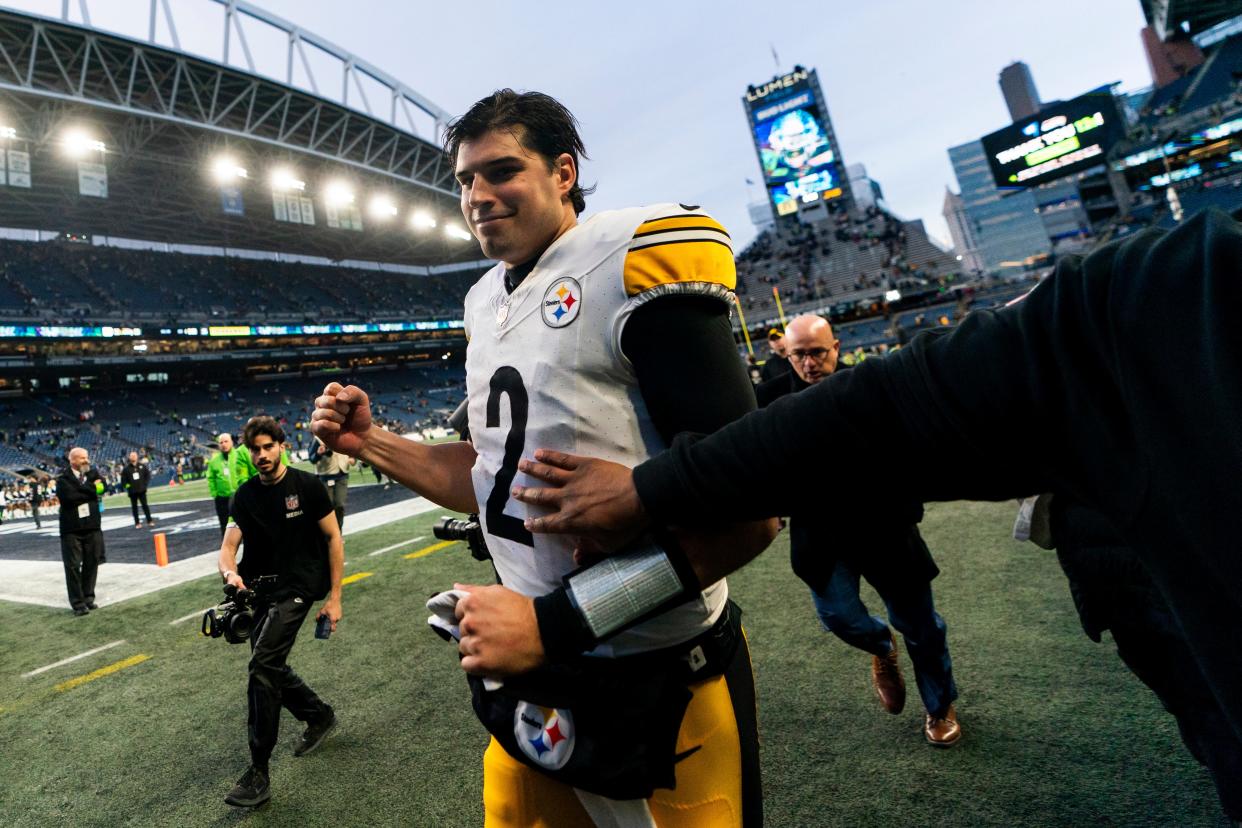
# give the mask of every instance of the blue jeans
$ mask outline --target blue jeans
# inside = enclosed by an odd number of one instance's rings
[[[947,644],[945,623],[935,610],[930,583],[916,584],[898,592],[881,593],[892,625],[903,637],[913,665],[920,695],[927,712],[942,716],[957,696]],[[837,561],[830,579],[821,592],[811,591],[814,605],[823,627],[848,644],[877,656],[885,655],[891,650],[890,628],[881,618],[870,615],[859,594],[860,574],[847,564]]]

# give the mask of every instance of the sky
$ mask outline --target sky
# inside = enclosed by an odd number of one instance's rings
[[[1017,59],[1029,63],[1042,100],[1067,99],[1113,81],[1129,92],[1152,82],[1138,35],[1144,23],[1139,0],[1044,0],[1036,5],[1004,0],[871,0],[792,0],[770,3],[631,0],[627,3],[475,0],[471,4],[401,0],[261,0],[256,4],[349,50],[408,85],[456,116],[497,87],[537,90],[556,96],[578,116],[589,157],[582,165],[581,179],[597,186],[586,212],[666,201],[700,204],[730,229],[738,251],[756,235],[746,205],[762,194],[759,167],[741,100],[748,84],[760,84],[799,65],[817,69],[845,163],[862,163],[882,187],[890,209],[905,219],[922,218],[934,237],[950,239],[941,212],[946,186],[958,189],[946,150],[1009,124],[1010,120],[996,81],[1002,67]],[[211,0],[170,0],[183,48],[220,59],[222,7]],[[94,25],[146,38],[147,0],[87,0]],[[284,75],[284,40],[247,23],[248,40],[259,69]],[[59,17],[61,0],[14,0],[16,7]],[[72,0],[71,19],[79,20],[79,0]]]

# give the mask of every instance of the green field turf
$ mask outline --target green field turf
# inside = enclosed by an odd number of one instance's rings
[[[413,560],[402,554],[431,545],[434,513],[349,537],[346,574],[374,573],[344,588],[344,621],[330,641],[315,641],[308,626],[292,654],[293,667],[337,709],[342,726],[317,753],[297,760],[290,755],[299,724],[286,715],[272,767],[274,801],[253,814],[227,807],[221,798],[247,765],[245,722],[246,647],[200,637],[196,619],[171,627],[169,621],[208,606],[220,596],[218,580],[210,577],[75,618],[66,611],[0,602],[0,816],[5,826],[312,826],[466,826],[482,824],[480,757],[487,738],[470,713],[468,692],[451,648],[426,630],[423,601],[457,579],[487,581],[491,570],[472,561],[461,543]],[[743,606],[758,682],[768,826],[902,826],[1225,825],[1208,779],[1181,746],[1174,721],[1121,665],[1110,643],[1095,645],[1082,634],[1053,555],[1007,538],[1014,510],[1008,505],[960,503],[930,507],[923,529],[944,573],[935,582],[938,605],[948,624],[965,736],[959,747],[942,752],[924,744],[916,694],[899,717],[882,713],[869,686],[868,657],[818,630],[805,589],[788,571],[787,536],[731,581],[734,598]],[[21,673],[118,639],[126,644],[29,679]],[[148,659],[68,690],[56,685],[139,655]],[[418,535],[427,539],[375,556],[367,553]]]

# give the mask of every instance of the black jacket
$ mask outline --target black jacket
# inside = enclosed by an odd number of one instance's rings
[[[874,487],[887,486],[889,499],[909,503],[957,499],[1005,500],[1042,492],[1065,493],[1102,514],[1137,552],[1182,630],[1237,735],[1242,738],[1242,566],[1236,521],[1242,510],[1242,487],[1235,484],[1242,461],[1242,333],[1236,316],[1242,305],[1242,225],[1218,210],[1207,210],[1170,231],[1149,230],[1104,246],[1084,258],[1069,255],[1024,301],[1003,310],[973,312],[953,330],[923,332],[897,353],[864,363],[736,422],[702,441],[680,438],[671,449],[635,469],[634,483],[652,521],[685,525],[695,521],[752,519],[815,507],[827,518],[847,518]],[[811,501],[819,490],[791,473],[792,469],[850,467],[858,477],[842,495],[825,504]],[[754,487],[754,480],[786,480],[787,486]]]
[[[56,479],[56,492],[59,503],[59,526],[61,534],[96,531],[101,529],[100,519],[99,500],[95,484],[101,477],[96,469],[91,468],[86,471],[84,481],[80,482],[72,469],[66,469]]]
[[[130,495],[144,494],[148,489],[150,478],[150,470],[148,465],[141,463],[135,464],[127,464],[122,471],[121,476],[123,486]]]
[[[790,520],[790,556],[792,569],[810,588],[818,592],[826,586],[838,561],[849,564],[885,595],[916,585],[924,584],[935,578],[939,571],[915,524],[922,518],[921,505],[916,509],[896,504],[890,509],[883,491],[876,491],[868,503],[846,519],[825,519],[819,509],[795,513]],[[813,387],[791,369],[785,374],[761,384],[755,388],[758,405],[763,408],[780,398]],[[849,485],[850,469],[829,465],[823,469],[819,484],[822,498],[837,498],[839,487]],[[849,366],[838,364],[836,372],[847,370]]]
[[[762,382],[767,382],[780,377],[793,373],[788,359],[775,354],[771,354],[761,367],[760,377]]]

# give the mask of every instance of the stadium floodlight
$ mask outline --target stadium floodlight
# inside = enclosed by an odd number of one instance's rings
[[[8,140],[16,139],[17,136],[15,128],[4,126],[0,126],[0,139],[10,139]]]
[[[374,218],[386,221],[396,216],[399,212],[397,206],[389,196],[382,194],[373,197],[370,202],[369,207],[369,211]]]
[[[62,140],[62,145],[66,153],[73,158],[83,158],[93,151],[106,152],[106,145],[81,128],[72,128],[66,132]]]
[[[470,233],[465,230],[458,225],[451,223],[445,226],[445,234],[451,238],[468,241],[473,238]]]
[[[433,215],[425,211],[417,211],[411,215],[410,224],[416,229],[428,229],[435,228],[437,224],[436,220]]]
[[[236,179],[243,179],[248,178],[248,171],[239,165],[236,160],[228,156],[221,156],[214,161],[212,167],[213,176],[219,184],[230,184]]]
[[[354,202],[354,194],[349,185],[341,181],[334,181],[327,184],[324,189],[324,198],[327,205],[333,207],[345,206]]]
[[[304,191],[306,186],[305,182],[297,178],[293,171],[287,168],[277,168],[271,172],[270,181],[273,190],[280,191]]]

